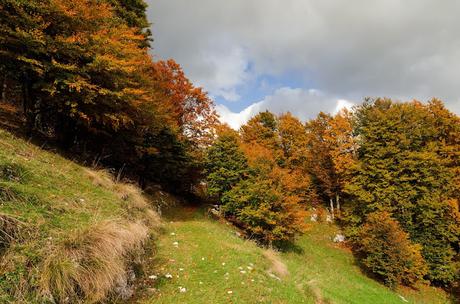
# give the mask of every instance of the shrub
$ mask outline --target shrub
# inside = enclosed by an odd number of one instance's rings
[[[421,253],[421,246],[417,244],[412,244],[409,239],[408,234],[402,230],[398,222],[392,218],[388,212],[374,212],[369,215],[366,222],[361,229],[357,241],[357,250],[362,263],[367,269],[385,282],[385,284],[391,287],[395,287],[400,284],[412,286],[418,281],[423,278],[427,271],[427,267]]]
[[[262,179],[257,177],[253,177],[239,183],[229,191],[224,194],[222,198],[222,210],[225,216],[244,228],[250,236],[270,245],[282,241],[289,241],[293,239],[295,235],[302,232],[305,228],[305,220],[306,212],[299,197],[285,193],[275,185],[268,179]]]

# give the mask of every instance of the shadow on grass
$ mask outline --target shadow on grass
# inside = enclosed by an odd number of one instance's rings
[[[281,242],[277,242],[276,247],[277,248],[281,251],[287,253],[293,253],[301,255],[304,253],[304,249],[300,246],[295,243],[295,241],[283,241]]]

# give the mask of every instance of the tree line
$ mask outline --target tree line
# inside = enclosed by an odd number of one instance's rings
[[[24,132],[29,136],[38,135],[54,140],[65,149],[88,155],[96,155],[108,165],[129,170],[140,178],[141,185],[151,180],[176,189],[189,189],[199,169],[201,147],[212,139],[212,130],[217,118],[212,102],[201,88],[195,87],[188,79],[179,65],[172,60],[154,61],[149,53],[149,47],[152,41],[145,11],[147,6],[143,0],[124,1],[120,0],[89,1],[84,0],[5,0],[0,3],[0,86],[6,99],[21,106],[25,122]]]
[[[208,193],[215,201],[220,202],[222,214],[247,232],[249,236],[269,245],[279,245],[306,231],[306,212],[313,207],[327,208],[330,214],[344,229],[362,266],[390,286],[401,284],[412,285],[423,279],[440,286],[448,286],[458,281],[460,273],[459,254],[460,220],[459,206],[460,192],[460,118],[446,109],[441,101],[434,99],[425,104],[417,101],[403,103],[381,98],[368,99],[351,111],[344,110],[334,116],[323,113],[305,123],[288,113],[277,116],[269,112],[261,112],[236,131],[224,126],[219,130],[217,139],[207,152],[206,166]]]
[[[450,286],[460,279],[459,239],[460,235],[460,118],[446,109],[441,101],[434,99],[425,104],[416,101],[403,103],[385,99],[368,99],[351,111],[342,111],[335,115],[322,113],[305,123],[288,113],[276,115],[267,111],[259,113],[237,131],[219,123],[212,101],[202,89],[194,86],[174,60],[155,61],[150,54],[152,41],[144,0],[2,0],[0,4],[0,97],[20,107],[24,122],[23,134],[51,139],[66,150],[97,158],[105,165],[121,169],[138,178],[142,187],[152,182],[181,193],[191,193],[204,184],[206,198],[220,205],[221,212],[230,221],[246,231],[248,236],[268,245],[281,246],[307,230],[311,209],[324,210],[343,228],[362,266],[389,285],[412,285],[423,279],[440,286]]]

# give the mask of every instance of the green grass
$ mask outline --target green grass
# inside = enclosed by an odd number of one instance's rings
[[[167,222],[164,233],[160,238],[155,259],[150,262],[150,272],[146,274],[143,288],[144,292],[140,298],[135,299],[135,303],[363,303],[405,303],[398,294],[402,295],[411,303],[450,303],[445,293],[436,289],[427,287],[417,291],[403,289],[395,292],[364,275],[355,264],[352,254],[348,250],[336,246],[331,240],[338,228],[322,223],[314,224],[309,232],[298,240],[297,247],[278,255],[280,261],[286,265],[290,274],[281,280],[271,277],[268,272],[273,264],[264,256],[264,250],[253,243],[239,238],[232,227],[208,218],[201,209],[173,209],[166,217]],[[156,275],[159,279],[149,279],[148,275]],[[186,292],[181,293],[179,287],[186,287]],[[165,274],[172,274],[172,279],[165,278]],[[246,266],[253,267],[252,272]],[[240,267],[247,273],[241,273]],[[179,242],[176,247],[173,242]]]
[[[398,295],[402,295],[411,303],[451,303],[444,292],[428,287],[418,290],[402,289],[396,292],[390,290],[363,274],[355,264],[352,254],[346,248],[341,248],[330,242],[337,230],[334,226],[321,223],[312,225],[311,230],[298,240],[295,248],[277,255],[278,260],[288,268],[289,275],[282,277],[271,269],[274,265],[266,256],[266,250],[240,238],[231,226],[208,218],[201,209],[177,207],[166,212],[164,231],[155,242],[155,251],[148,255],[143,277],[139,279],[136,297],[132,298],[133,303],[330,303],[405,303]],[[89,178],[85,168],[58,155],[39,148],[0,130],[0,216],[5,215],[19,221],[21,233],[13,243],[5,245],[0,238],[0,303],[43,303],[38,296],[41,266],[52,248],[64,242],[78,230],[91,229],[95,224],[109,220],[129,219],[133,216],[126,207],[126,202],[112,189],[97,185]],[[156,279],[149,279],[150,275],[157,275]],[[187,292],[180,292],[180,287],[185,288]],[[165,274],[170,274],[173,278],[166,278]]]
[[[128,202],[120,197],[113,189],[95,185],[88,175],[88,169],[51,152],[47,152],[21,139],[15,137],[6,131],[0,130],[0,303],[29,303],[36,302],[43,303],[40,293],[40,279],[43,273],[43,264],[46,258],[60,248],[65,248],[66,241],[74,236],[80,231],[90,231],[96,224],[108,221],[122,221],[129,222],[133,216],[126,206]],[[18,227],[2,227],[2,217],[13,220]],[[9,230],[14,231],[15,235],[11,236]]]

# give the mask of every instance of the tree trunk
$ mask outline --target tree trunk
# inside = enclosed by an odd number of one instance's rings
[[[336,194],[336,203],[337,213],[339,217],[341,212],[340,207],[341,209],[340,203],[340,199],[339,194]]]
[[[27,75],[24,75],[22,85],[22,95],[23,109],[24,115],[26,119],[25,131],[28,136],[31,136],[35,125],[35,113],[34,104],[31,97],[31,88],[32,86],[30,81]]]
[[[334,199],[330,198],[330,206],[332,219],[334,219],[334,207],[333,200]]]
[[[1,75],[0,78],[0,100],[1,102],[5,102],[6,100],[6,92],[7,86],[6,79],[6,75]]]

